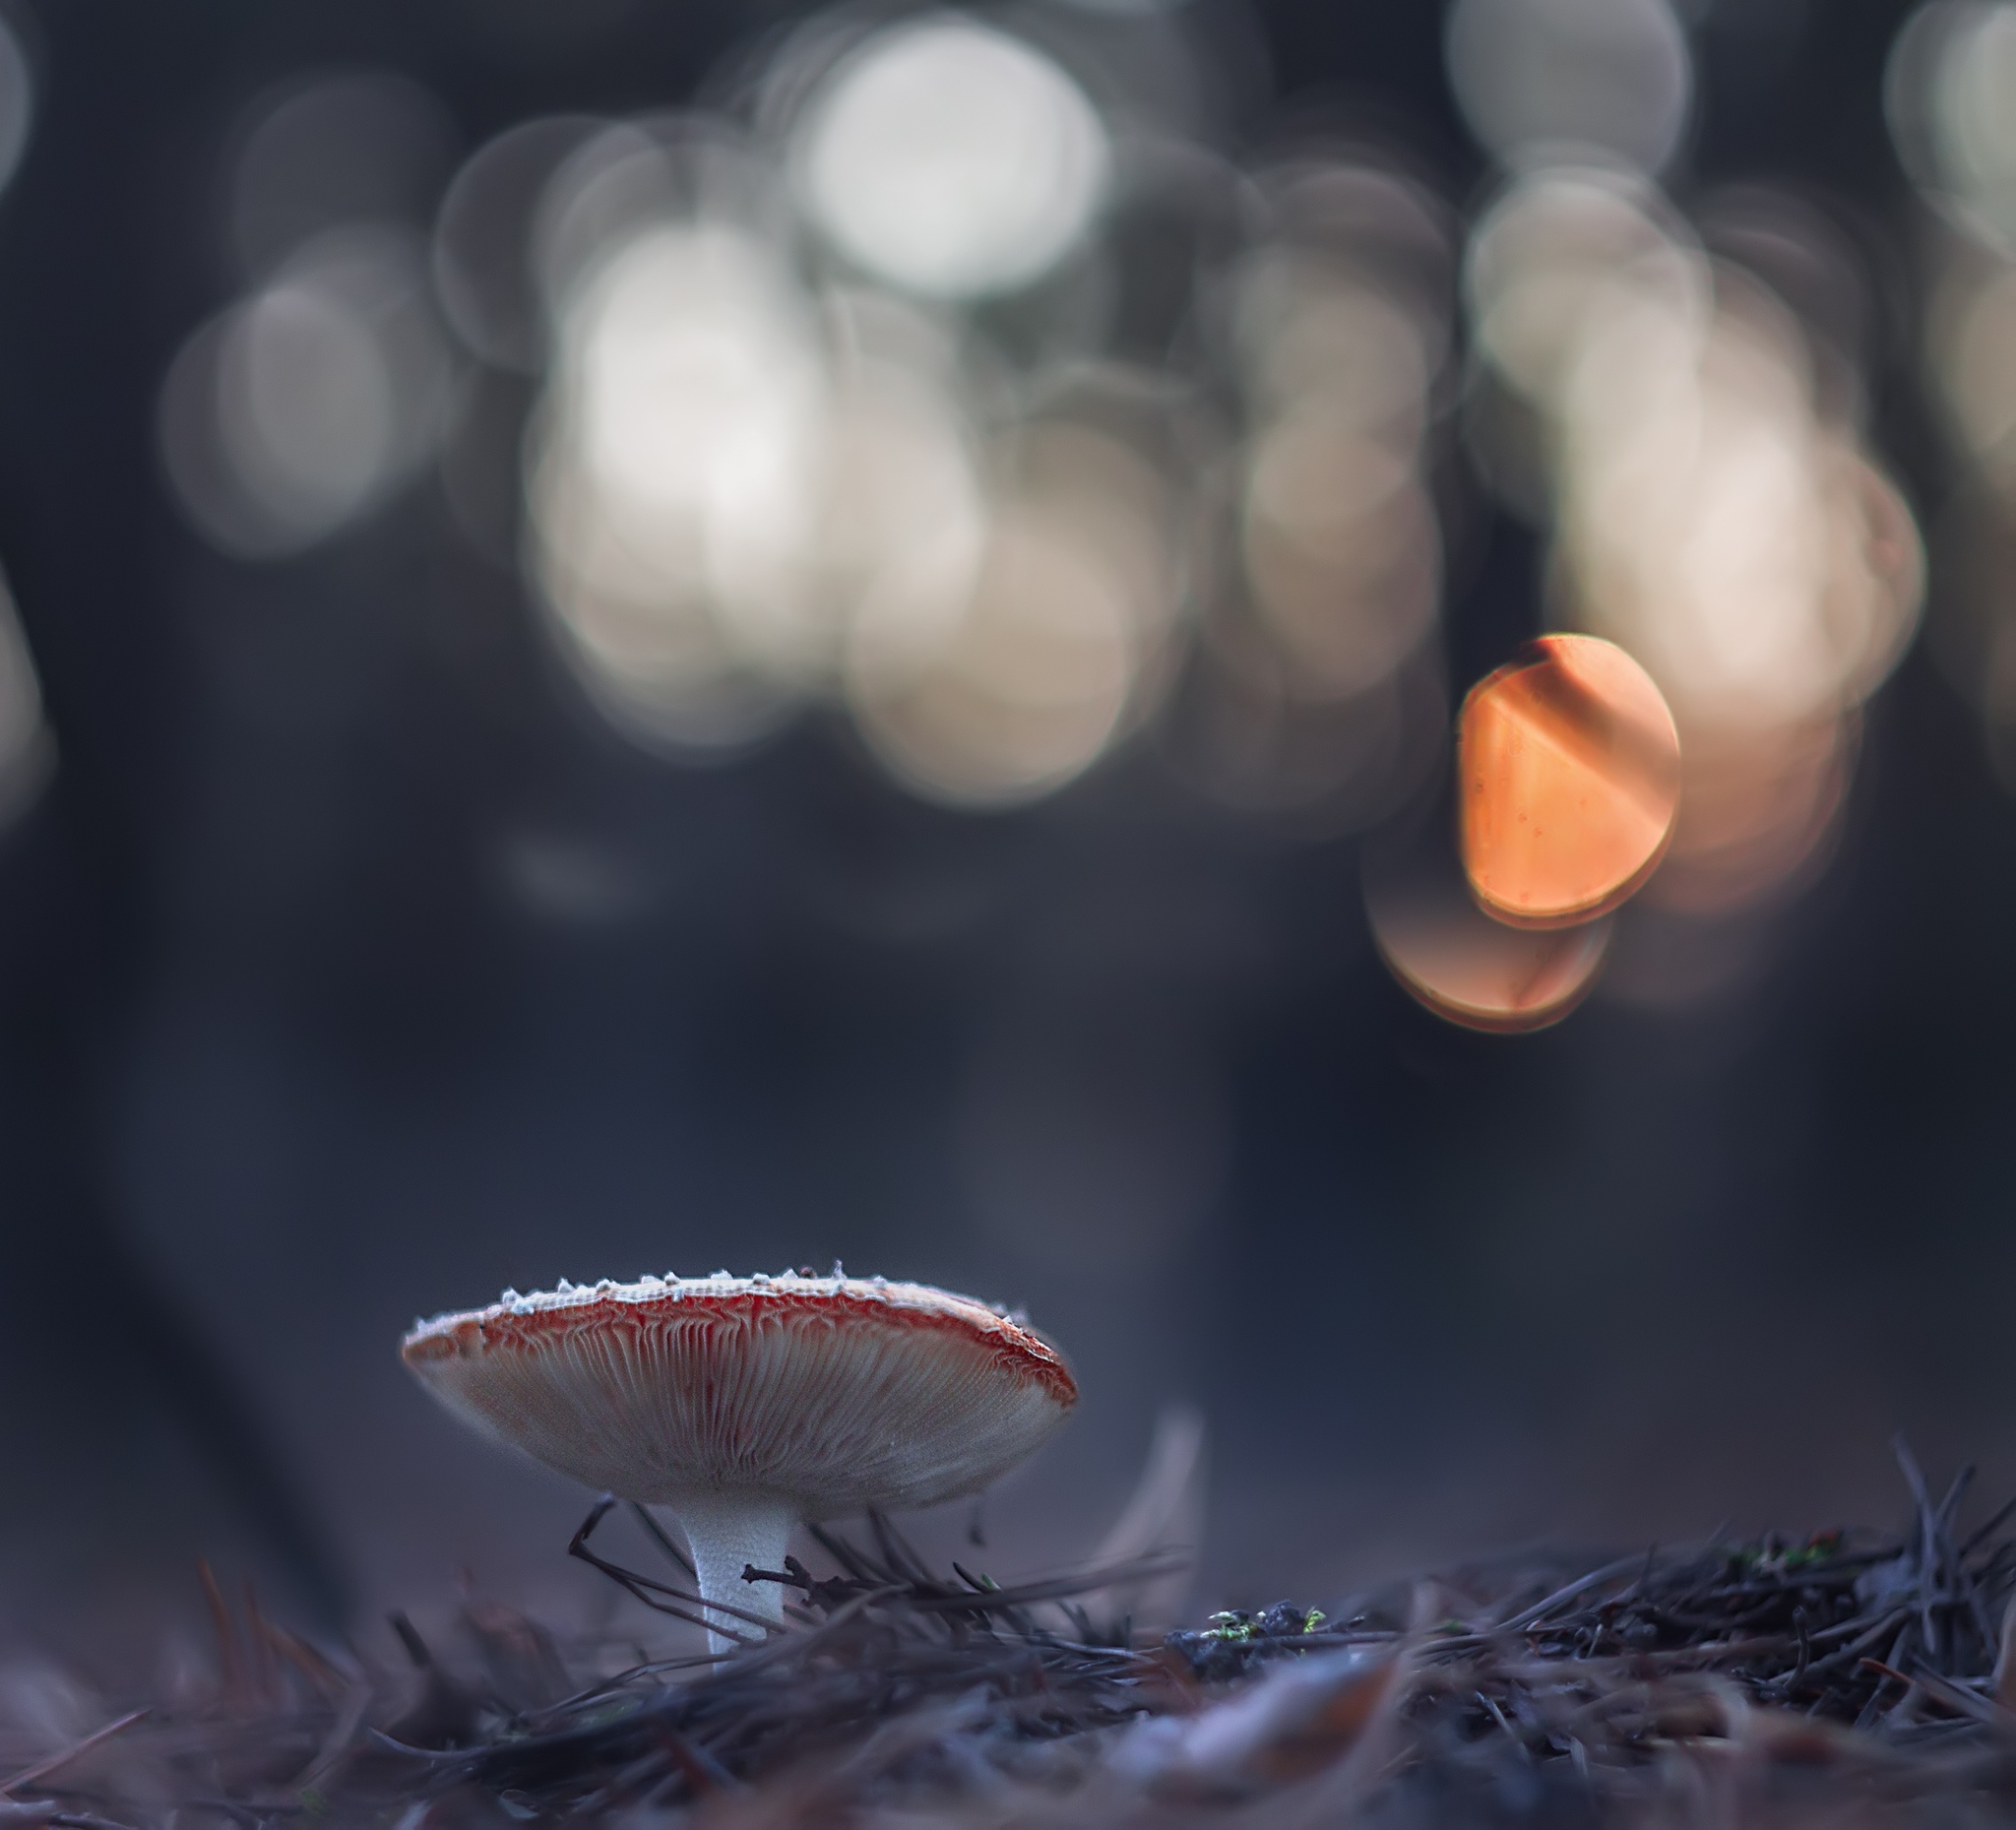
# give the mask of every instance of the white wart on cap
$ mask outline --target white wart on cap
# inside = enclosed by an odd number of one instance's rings
[[[744,1565],[779,1569],[796,1524],[864,1510],[923,1506],[976,1492],[1027,1456],[1066,1419],[1078,1388],[1056,1351],[1029,1328],[973,1299],[917,1284],[793,1276],[739,1278],[722,1275],[560,1288],[419,1323],[402,1346],[404,1360],[449,1409],[487,1433],[595,1488],[674,1510],[687,1537],[703,1598],[782,1620],[783,1592],[777,1584],[743,1585]]]

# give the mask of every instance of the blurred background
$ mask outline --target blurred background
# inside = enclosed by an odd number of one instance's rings
[[[1122,1506],[1165,1404],[1196,1405],[1211,1435],[1200,1605],[1307,1597],[1522,1539],[1644,1540],[1894,1515],[1890,1434],[2016,1488],[2016,1374],[2004,1346],[2016,1135],[2016,5],[1937,0],[1038,0],[968,11],[716,0],[6,1],[0,12],[0,1627],[19,1644],[138,1647],[198,1609],[198,1554],[321,1626],[476,1582],[559,1605],[594,1583],[560,1556],[586,1496],[465,1436],[408,1382],[393,1350],[411,1317],[557,1281],[832,1262],[1023,1304],[1069,1352],[1087,1395],[1075,1426],[988,1504],[1003,1572],[1080,1555]],[[1461,973],[1437,909],[1379,888],[1444,829],[1452,710],[1468,685],[1546,628],[1608,635],[1652,672],[1681,728],[1685,789],[1673,852],[1645,893],[1575,955],[1564,1024],[1523,1039],[1468,1034],[1396,985],[1381,954]]]

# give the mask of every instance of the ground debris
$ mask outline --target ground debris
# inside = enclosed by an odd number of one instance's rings
[[[692,1822],[709,1830],[1053,1826],[1364,1824],[1371,1830],[1452,1825],[2016,1825],[2016,1721],[2003,1628],[2016,1579],[2009,1509],[1962,1535],[1965,1473],[1937,1502],[1900,1450],[1913,1512],[1901,1536],[1847,1531],[1460,1570],[1321,1609],[1289,1601],[1155,1637],[1101,1609],[1164,1571],[1154,1560],[1006,1588],[958,1564],[934,1572],[889,1521],[813,1534],[830,1568],[753,1572],[788,1590],[788,1628],[722,1657],[621,1657],[611,1636],[573,1640],[492,1601],[468,1601],[450,1646],[396,1621],[397,1665],[308,1646],[212,1589],[220,1643],[216,1684],[204,1695],[105,1699],[105,1730],[15,1758],[1,1720],[0,1822],[96,1830],[262,1830],[298,1820],[426,1830],[575,1820]],[[698,1604],[669,1545],[666,1577],[623,1567],[590,1547],[605,1502],[577,1535],[574,1551],[661,1612],[691,1616]]]

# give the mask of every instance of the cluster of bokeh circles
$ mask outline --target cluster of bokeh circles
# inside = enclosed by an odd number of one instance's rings
[[[1915,224],[1926,293],[1921,356],[1928,392],[1947,432],[1953,470],[1931,541],[1939,588],[1929,634],[1935,658],[1955,691],[1978,712],[1991,764],[2004,789],[2016,789],[2016,7],[1939,2],[1915,14],[1893,48],[1885,96],[1896,151],[1929,208]]]
[[[626,733],[675,759],[736,752],[814,706],[839,707],[872,757],[909,790],[964,808],[1011,806],[1051,792],[1150,727],[1201,789],[1243,807],[1324,807],[1333,831],[1396,805],[1431,765],[1446,709],[1435,651],[1442,546],[1430,474],[1447,417],[1457,226],[1449,209],[1393,158],[1313,143],[1242,167],[1222,152],[1223,75],[1179,16],[1058,9],[1008,16],[822,14],[726,71],[698,106],[629,119],[536,118],[503,132],[443,173],[448,123],[406,78],[314,76],[258,102],[236,144],[228,194],[246,291],[189,338],[161,393],[161,445],[176,499],[208,540],[250,561],[299,554],[357,523],[432,465],[470,536],[523,571],[528,597],[586,694]]]
[[[1148,750],[1214,801],[1319,835],[1408,826],[1367,867],[1374,935],[1417,989],[1465,1022],[1505,1023],[1455,985],[1509,935],[1535,954],[1519,1024],[1567,1009],[1607,960],[1620,997],[1682,1004],[1736,980],[1770,915],[1824,862],[1854,769],[1861,709],[1913,640],[1925,591],[1920,528],[1867,434],[1874,314],[1858,246],[1822,196],[1753,183],[1701,192],[1684,177],[1695,96],[1690,37],[1667,0],[1456,0],[1444,32],[1451,87],[1495,174],[1479,198],[1451,199],[1392,136],[1342,116],[1252,134],[1258,81],[1229,37],[1180,6],[1053,4],[976,14],[831,8],[735,55],[689,106],[629,118],[538,117],[463,154],[439,105],[404,76],[310,74],[253,105],[229,157],[228,212],[245,289],[184,345],[160,392],[160,445],[175,499],[208,541],[249,563],[283,560],[338,536],[432,474],[465,536],[518,572],[556,656],[616,727],[674,761],[742,751],[812,709],[833,708],[902,789],[964,809],[1011,807],[1054,792],[1123,747]],[[1676,732],[1675,813],[1621,926],[1602,908],[1541,942],[1456,866],[1453,840],[1415,831],[1451,760],[1442,605],[1486,502],[1535,530],[1544,555],[1544,626],[1604,638],[1643,669]],[[1956,581],[1937,646],[2016,786],[2016,4],[1939,0],[1909,23],[1893,55],[1887,106],[1903,163],[1922,189],[1929,377],[1961,461],[1934,550]]]

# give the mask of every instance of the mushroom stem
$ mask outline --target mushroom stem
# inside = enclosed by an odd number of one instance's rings
[[[715,1491],[689,1495],[677,1503],[677,1514],[696,1572],[699,1593],[705,1603],[725,1605],[782,1624],[785,1596],[781,1584],[743,1582],[745,1566],[779,1570],[788,1551],[790,1535],[800,1520],[800,1509],[788,1500],[770,1495]],[[710,1608],[710,1650],[719,1655],[729,1651],[753,1629],[733,1613],[717,1613]]]

